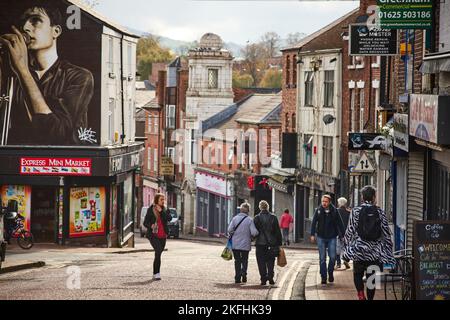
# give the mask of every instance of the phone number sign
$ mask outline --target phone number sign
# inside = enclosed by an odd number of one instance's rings
[[[380,28],[389,29],[427,29],[432,28],[433,10],[433,0],[377,0],[377,4],[379,8],[378,13],[378,20]]]

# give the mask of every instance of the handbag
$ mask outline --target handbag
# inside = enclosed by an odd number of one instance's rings
[[[281,267],[285,267],[287,265],[287,261],[285,252],[283,248],[280,248],[278,257],[277,258],[277,265]]]

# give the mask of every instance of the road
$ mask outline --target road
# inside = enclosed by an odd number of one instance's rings
[[[244,285],[234,284],[234,262],[224,261],[220,256],[223,246],[219,244],[181,240],[168,240],[167,251],[163,253],[161,273],[163,281],[152,281],[152,272],[153,252],[139,252],[119,254],[120,250],[86,248],[82,249],[62,249],[28,253],[29,257],[41,257],[46,263],[45,267],[0,275],[0,300],[30,300],[37,299],[52,300],[56,299],[81,300],[113,299],[130,300],[265,300],[288,300],[297,296],[296,279],[309,261],[318,260],[316,251],[286,250],[288,264],[285,268],[276,267],[276,286],[260,286],[254,248],[251,252],[249,262],[248,283]],[[144,239],[137,239],[136,249],[150,249],[148,242]]]

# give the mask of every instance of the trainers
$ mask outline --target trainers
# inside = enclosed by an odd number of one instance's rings
[[[263,286],[265,286],[267,284],[267,280],[261,280],[261,281],[260,285]]]
[[[326,285],[327,283],[327,279],[326,278],[322,278],[321,283],[322,285]]]
[[[243,275],[245,276],[242,276],[242,281],[243,283],[247,283],[247,276]]]
[[[346,261],[344,261],[344,264],[346,269],[350,269],[350,264]]]
[[[157,281],[161,280],[161,277],[159,272],[157,275],[156,273],[153,277],[153,280]]]

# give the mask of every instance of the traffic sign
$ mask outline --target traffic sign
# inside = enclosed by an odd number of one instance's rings
[[[363,153],[361,157],[357,162],[355,165],[354,170],[353,168],[352,173],[373,173],[375,170],[375,168],[372,163],[369,159],[366,153]]]

